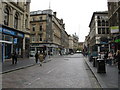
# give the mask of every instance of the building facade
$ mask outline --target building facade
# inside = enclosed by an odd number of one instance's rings
[[[116,52],[117,48],[118,49],[120,50],[120,1],[115,1],[117,2],[114,1],[112,2],[108,0],[108,10],[109,20],[110,34],[110,42],[109,40],[110,47],[110,51],[115,52]]]
[[[108,41],[109,35],[109,29],[108,16],[108,12],[106,11],[104,12],[94,12],[92,17],[91,20],[90,24],[89,25],[90,29],[89,36],[89,53],[90,53],[95,56],[99,53],[102,52],[108,51],[109,49]]]
[[[17,52],[19,58],[20,57],[29,57],[29,45],[30,35],[29,20],[29,16],[30,2],[13,2],[3,1],[5,2],[1,2],[0,5],[0,33],[2,33],[2,37],[0,41],[1,45],[2,61],[4,61],[11,58],[11,53],[15,51]]]
[[[78,49],[79,51],[83,51],[83,48],[84,42],[78,42]]]
[[[75,34],[71,35],[69,35],[69,53],[75,53],[77,51],[78,47],[78,41],[79,39],[77,35]]]
[[[78,48],[78,43],[79,39],[77,35],[76,34],[76,33],[72,35],[73,39],[73,48],[74,52],[76,52]]]
[[[50,9],[46,10],[42,10],[44,11],[38,10],[40,11],[35,11],[31,12],[31,19],[30,23],[31,35],[31,56],[34,56],[37,51],[40,51],[48,54],[55,55],[62,54],[66,51],[64,51],[65,47],[62,40],[64,39],[61,38],[65,38],[66,41],[67,38],[64,37],[66,37],[67,33],[65,35],[64,30],[65,32],[64,24],[62,19],[58,19],[56,15],[58,14]]]

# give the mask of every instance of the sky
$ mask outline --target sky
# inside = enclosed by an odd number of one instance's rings
[[[93,14],[93,12],[100,11],[106,11],[108,10],[107,5],[107,0],[31,0],[30,11],[44,10],[49,9],[49,5],[51,10],[52,8],[53,12],[57,12],[57,16],[59,19],[63,19],[65,24],[65,29],[68,34],[74,34],[76,33],[79,38],[79,42],[84,42],[85,38],[85,36],[87,36],[89,32],[89,25],[91,18]]]

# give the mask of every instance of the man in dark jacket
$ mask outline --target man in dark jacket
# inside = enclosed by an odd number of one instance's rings
[[[35,60],[37,64],[38,61],[38,56],[39,58],[38,51],[35,55]]]
[[[17,64],[17,53],[15,52],[14,54],[15,64]]]

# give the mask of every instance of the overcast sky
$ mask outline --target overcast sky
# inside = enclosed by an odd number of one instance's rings
[[[31,0],[30,12],[31,11],[44,10],[49,9],[49,3],[50,1],[50,6],[53,11],[53,12],[57,12],[57,16],[60,20],[62,18],[64,20],[65,26],[65,30],[66,30],[68,34],[74,34],[76,33],[79,37],[79,41],[82,42],[85,40],[85,36],[87,36],[89,31],[89,26],[88,28],[93,12],[98,11],[104,11],[108,10],[107,5],[107,0]]]

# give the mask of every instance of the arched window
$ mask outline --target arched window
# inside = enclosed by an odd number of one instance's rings
[[[102,20],[102,26],[105,26],[105,20]]]
[[[18,14],[16,13],[14,17],[14,28],[16,28],[17,30],[18,26]]]
[[[7,25],[8,27],[9,23],[9,12],[8,8],[5,8],[4,13],[4,25]]]
[[[98,20],[98,26],[101,26],[101,22],[102,21]]]

